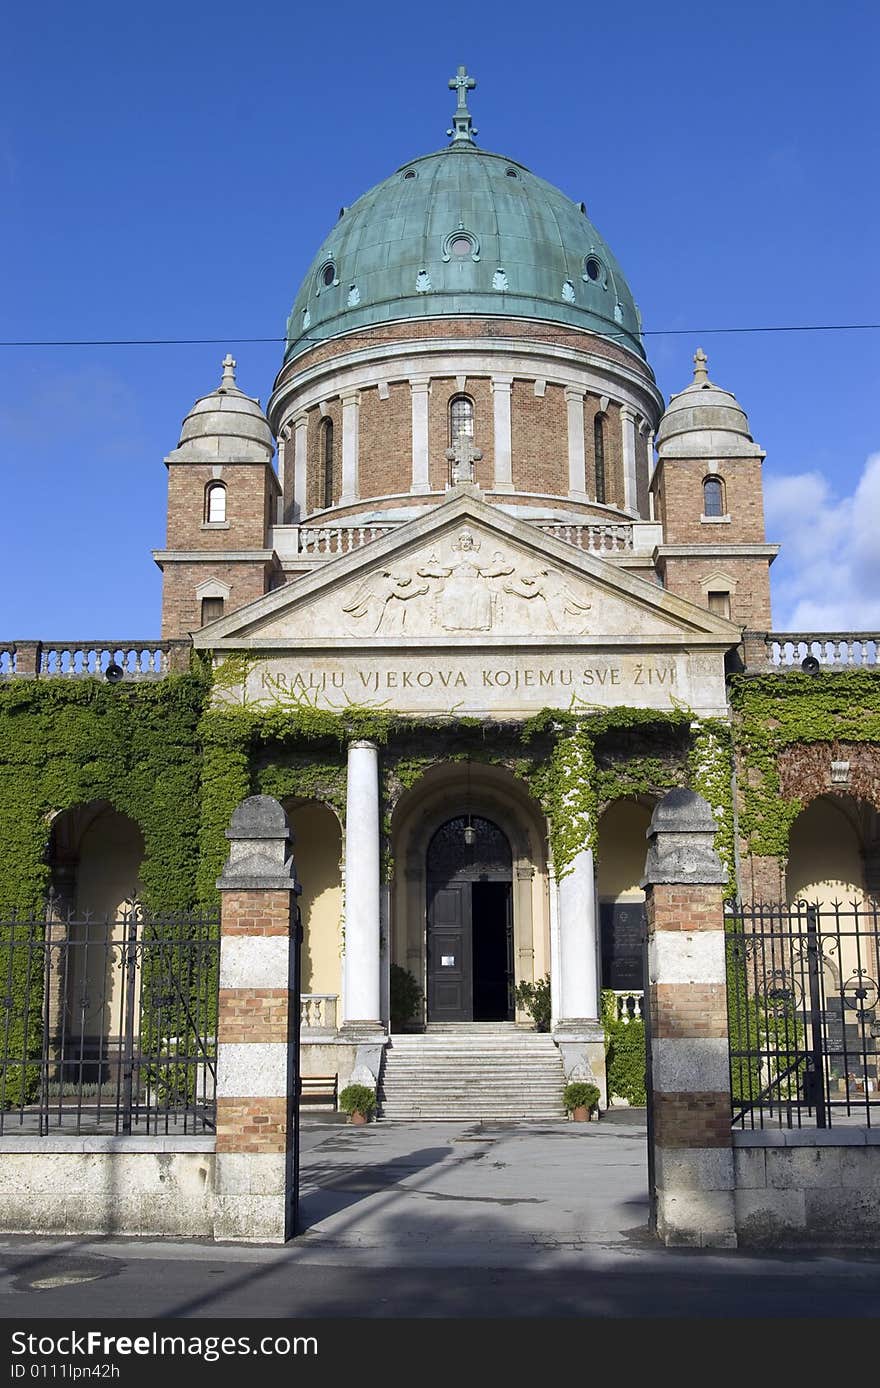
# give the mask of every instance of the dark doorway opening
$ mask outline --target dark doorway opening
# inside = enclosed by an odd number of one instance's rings
[[[496,825],[475,815],[448,820],[434,835],[427,853],[428,890],[427,943],[428,1021],[506,1021],[514,1019],[514,978],[511,900],[512,857],[508,840]]]
[[[473,1018],[479,1021],[509,1020],[512,1016],[509,995],[512,973],[511,946],[512,942],[509,921],[511,892],[509,883],[493,882],[474,882],[471,887],[473,958]]]

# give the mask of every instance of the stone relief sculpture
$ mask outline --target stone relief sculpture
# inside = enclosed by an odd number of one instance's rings
[[[386,631],[402,632],[406,627],[406,610],[404,604],[413,599],[425,596],[430,590],[428,585],[414,586],[412,576],[385,569],[372,576],[360,586],[351,603],[343,607],[343,612],[357,619],[366,619],[366,623],[375,634],[384,625]]]
[[[432,625],[446,633],[501,632],[583,632],[591,603],[576,593],[563,576],[548,567],[517,572],[516,560],[497,549],[486,561],[479,558],[480,542],[469,529],[463,529],[452,543],[448,557],[439,557],[436,549],[412,571],[384,569],[365,580],[342,609],[355,629],[386,634],[413,631],[415,619],[426,632]]]

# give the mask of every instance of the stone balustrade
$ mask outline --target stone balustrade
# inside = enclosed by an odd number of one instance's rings
[[[0,643],[0,677],[61,678],[110,677],[111,666],[120,672],[115,678],[129,680],[157,680],[171,672],[188,669],[190,641],[139,641],[16,641]]]
[[[311,1031],[335,1032],[337,1028],[337,1014],[338,994],[301,994],[301,1029]]]
[[[332,557],[356,550],[399,527],[399,522],[378,524],[339,524],[332,526],[300,526],[298,536],[299,554],[309,557]]]
[[[555,538],[591,553],[617,553],[628,552],[633,549],[633,526],[628,523],[575,523],[537,522],[539,529]]]
[[[880,663],[880,633],[871,632],[837,633],[812,632],[808,633],[771,633],[764,633],[766,664],[772,669],[789,669],[800,670],[805,659],[812,657],[819,662],[820,667],[832,669],[855,668],[877,668]]]
[[[615,1001],[615,1015],[617,1021],[627,1023],[635,1020],[644,1021],[644,992],[636,990],[613,990]]]

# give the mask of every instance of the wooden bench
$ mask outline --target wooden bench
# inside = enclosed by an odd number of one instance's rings
[[[338,1094],[338,1074],[327,1076],[300,1076],[299,1087],[299,1099],[300,1105],[307,1103],[329,1103],[336,1110]]]

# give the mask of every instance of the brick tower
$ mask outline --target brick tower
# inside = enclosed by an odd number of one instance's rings
[[[278,566],[270,541],[280,488],[272,463],[275,442],[259,401],[246,396],[236,385],[234,360],[227,354],[219,387],[196,402],[183,423],[178,447],[164,459],[168,468],[167,548],[152,553],[163,573],[162,638],[179,638],[265,594],[273,585]]]

